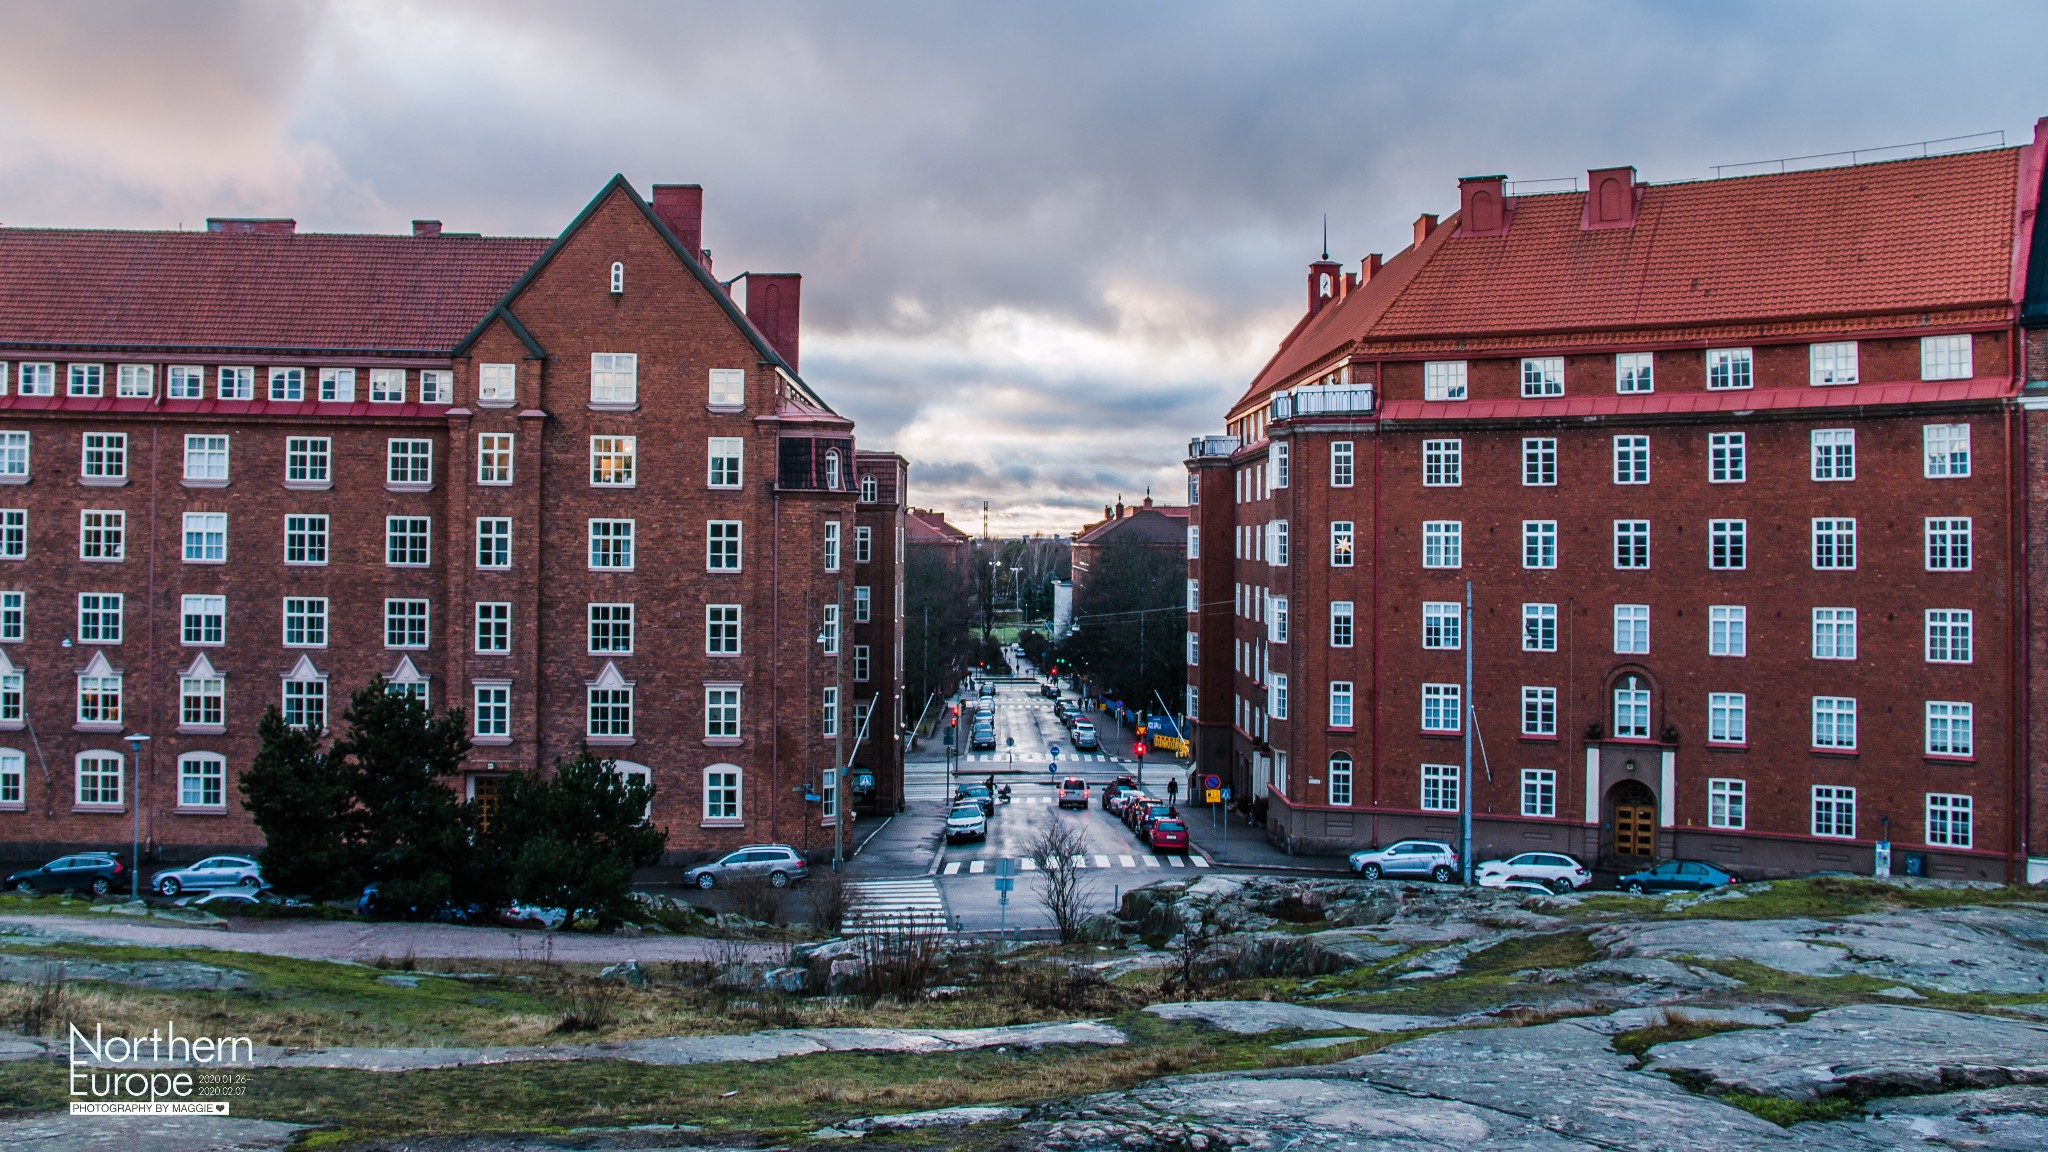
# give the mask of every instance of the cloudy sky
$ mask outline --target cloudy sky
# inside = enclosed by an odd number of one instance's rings
[[[1487,171],[1533,180],[1632,162],[1648,180],[1706,178],[1714,165],[2001,130],[2019,144],[2048,105],[2038,46],[2048,40],[2048,8],[2037,4],[1207,3],[551,3],[373,0],[360,2],[0,3],[0,221],[19,225],[177,227],[214,215],[293,215],[305,230],[403,231],[412,217],[439,217],[453,230],[553,235],[614,171],[638,183],[699,182],[707,187],[706,238],[723,276],[751,268],[805,273],[804,375],[859,424],[862,441],[910,456],[914,499],[975,525],[985,498],[996,531],[1070,531],[1119,496],[1179,496],[1186,437],[1211,430],[1302,309],[1304,265],[1318,253],[1324,213],[1336,258],[1401,249],[1416,214],[1454,209],[1456,176]]]

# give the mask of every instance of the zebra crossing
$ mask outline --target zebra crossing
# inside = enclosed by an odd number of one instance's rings
[[[950,930],[946,909],[938,884],[929,877],[905,880],[856,881],[848,884],[848,904],[842,922],[842,932],[849,935],[884,932],[946,932]]]
[[[1053,760],[1053,758],[1037,754],[1026,755],[1018,754],[1014,756],[999,752],[989,753],[969,753],[960,758],[963,762],[980,763],[1012,762],[1034,764],[1040,760]],[[1130,763],[1127,758],[1111,754],[1093,753],[1068,753],[1057,758],[1056,762],[1062,764],[1077,762],[1094,763]]]
[[[1115,868],[1129,870],[1179,868],[1207,869],[1212,866],[1206,858],[1191,854],[1184,856],[1162,856],[1151,854],[1097,854],[1074,855],[1071,859],[1074,867],[1100,870]],[[951,861],[945,864],[941,874],[945,876],[982,875],[990,870],[992,860],[978,858],[964,861]],[[1013,858],[1016,871],[1028,873],[1039,870],[1037,863],[1032,858]]]

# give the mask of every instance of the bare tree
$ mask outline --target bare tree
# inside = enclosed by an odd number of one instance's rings
[[[1180,932],[1167,943],[1174,961],[1183,1003],[1191,1001],[1200,959],[1218,934],[1210,905],[1183,898],[1174,908],[1180,925]]]
[[[1074,941],[1085,916],[1094,886],[1081,864],[1081,853],[1086,843],[1078,825],[1061,821],[1046,825],[1029,846],[1030,857],[1041,875],[1036,898],[1052,919],[1062,944]]]

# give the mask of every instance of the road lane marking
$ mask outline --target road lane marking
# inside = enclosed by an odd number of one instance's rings
[[[1159,858],[1154,855],[1146,855],[1140,858],[1144,866],[1148,868],[1160,868]]]
[[[946,864],[943,870],[943,874],[949,876],[957,875],[960,871],[961,865],[961,861],[954,861]]]
[[[1075,868],[1084,868],[1088,866],[1087,857],[1080,855],[1075,855],[1070,860],[1071,866]]]
[[[1133,857],[1129,855],[1119,855],[1117,858],[1120,866],[1127,869],[1135,867],[1135,862]]]
[[[853,934],[889,930],[944,932],[949,930],[943,898],[935,881],[926,878],[913,880],[855,882],[848,885],[848,909],[842,921],[842,931]]]
[[[1021,871],[1033,871],[1037,870],[1037,863],[1032,859],[1027,857],[1019,859],[1019,866]]]
[[[1108,855],[1104,854],[1095,854],[1094,860],[1097,867],[1106,869],[1110,867],[1110,860]]]
[[[985,868],[985,862],[980,859],[975,859],[969,862],[968,870],[970,874],[981,874]]]
[[[1201,868],[1206,868],[1210,867],[1210,863],[1205,857],[1191,857],[1190,861],[1194,867]]]
[[[1168,857],[1167,861],[1169,865],[1175,868],[1182,868],[1186,866],[1185,860],[1181,857]]]

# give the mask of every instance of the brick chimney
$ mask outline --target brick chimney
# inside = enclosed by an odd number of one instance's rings
[[[1370,283],[1374,276],[1379,272],[1383,265],[1383,256],[1379,253],[1373,253],[1361,259],[1360,271],[1357,275],[1357,282],[1361,287]]]
[[[801,275],[796,273],[749,273],[747,277],[746,312],[749,318],[794,371],[799,371],[799,326],[801,291]]]
[[[295,235],[296,221],[290,218],[207,218],[207,231],[217,233],[279,235]]]
[[[701,259],[703,194],[702,185],[682,184],[667,185],[658,184],[653,186],[651,208],[676,237],[683,249],[694,258]]]
[[[1504,196],[1505,175],[1462,177],[1459,182],[1460,196],[1460,235],[1469,236],[1506,235],[1511,217],[1511,205]]]
[[[438,220],[412,220],[412,235],[417,238],[436,237],[442,233],[442,222]]]
[[[1435,230],[1438,224],[1438,215],[1425,213],[1418,216],[1413,227],[1413,246],[1420,246]]]
[[[1637,182],[1635,169],[1631,166],[1610,168],[1589,170],[1586,199],[1581,224],[1582,230],[1594,230],[1632,227],[1635,222],[1642,188]]]

